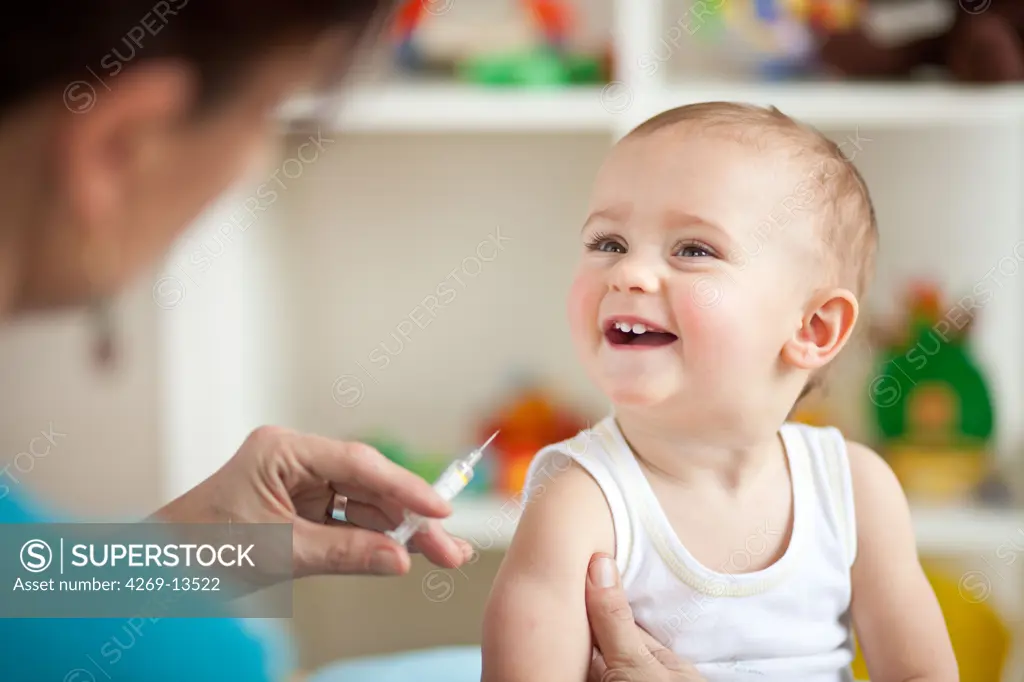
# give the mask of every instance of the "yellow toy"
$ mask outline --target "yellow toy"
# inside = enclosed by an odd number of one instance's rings
[[[990,603],[983,576],[977,576],[978,580],[961,583],[962,579],[937,565],[922,561],[927,576],[936,594],[946,622],[958,664],[960,682],[1001,682],[1012,643],[1012,636],[1007,626]],[[858,680],[869,680],[868,672],[858,645],[853,666],[854,677]]]

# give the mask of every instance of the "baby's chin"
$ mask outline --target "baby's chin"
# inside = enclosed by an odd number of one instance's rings
[[[678,381],[674,377],[658,376],[641,376],[628,377],[601,377],[599,384],[603,392],[616,407],[642,408],[654,408],[670,402],[679,394],[680,388]]]

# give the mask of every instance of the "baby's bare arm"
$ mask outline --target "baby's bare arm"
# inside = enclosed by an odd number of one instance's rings
[[[600,489],[585,471],[573,465],[531,496],[492,589],[485,613],[483,637],[483,682],[584,682],[592,659],[592,645],[585,600],[586,577],[591,556],[598,551],[614,554],[614,533],[610,513]]]
[[[856,632],[872,682],[954,682],[959,679],[957,665],[941,611],[934,593],[919,563],[914,532],[906,498],[893,472],[877,454],[860,444],[848,443],[855,501],[858,551],[852,571],[852,613]]]

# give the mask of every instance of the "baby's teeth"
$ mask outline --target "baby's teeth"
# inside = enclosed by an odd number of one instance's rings
[[[637,334],[642,334],[649,330],[645,325],[640,323],[634,324],[627,323],[627,322],[618,321],[613,324],[615,328],[623,332]]]

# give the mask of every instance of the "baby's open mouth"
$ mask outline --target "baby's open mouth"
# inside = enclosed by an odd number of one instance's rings
[[[641,346],[656,347],[669,345],[678,339],[676,335],[646,323],[640,323],[616,320],[612,320],[606,325],[605,336],[609,343],[614,346]]]

